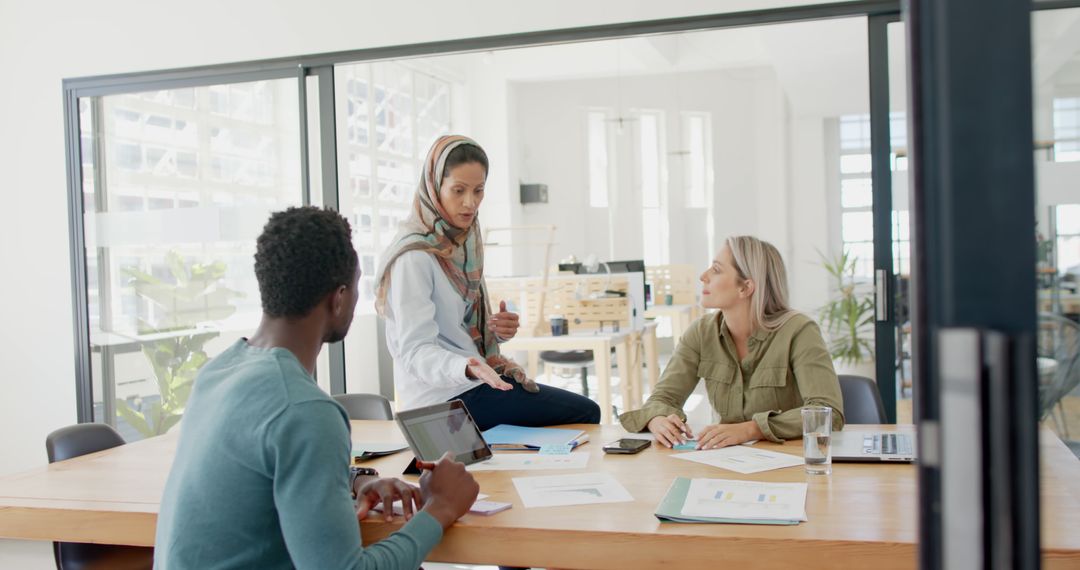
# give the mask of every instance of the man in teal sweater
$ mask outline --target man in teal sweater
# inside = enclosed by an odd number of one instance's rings
[[[168,570],[239,568],[389,568],[416,569],[447,527],[467,511],[477,496],[478,485],[464,467],[445,456],[420,478],[420,492],[397,479],[350,478],[350,426],[346,412],[317,386],[312,375],[323,343],[341,341],[349,329],[357,299],[360,272],[348,222],[335,212],[305,206],[273,214],[256,244],[255,267],[263,308],[263,319],[252,338],[239,340],[201,369],[185,412],[178,448],[162,501],[156,530],[155,567]],[[365,549],[362,545],[358,521],[380,500],[389,501],[401,497],[408,521],[399,532]]]

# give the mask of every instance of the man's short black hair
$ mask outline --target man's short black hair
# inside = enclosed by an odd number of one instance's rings
[[[257,240],[255,267],[264,314],[274,317],[300,317],[306,315],[328,294],[340,287],[352,285],[358,261],[357,255],[351,241],[351,228],[347,220],[335,211],[313,207],[292,207],[272,215]]]

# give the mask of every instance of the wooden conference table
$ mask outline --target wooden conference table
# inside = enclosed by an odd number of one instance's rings
[[[610,471],[636,500],[626,503],[525,509],[514,489],[511,477],[564,474],[576,471],[478,472],[474,474],[490,500],[514,503],[513,509],[488,517],[467,514],[445,533],[444,539],[427,557],[431,561],[571,568],[702,568],[733,564],[750,568],[836,568],[913,569],[917,567],[916,469],[908,464],[835,464],[831,476],[806,476],[800,466],[748,475],[666,457],[674,452],[655,445],[636,456],[603,455],[600,444],[624,434],[617,426],[588,426],[593,440],[579,449],[590,453],[588,471]],[[0,537],[139,545],[153,545],[158,504],[178,440],[173,433],[0,479]],[[779,482],[809,481],[806,509],[810,520],[795,526],[660,523],[652,513],[675,476],[744,479]],[[1040,437],[1044,568],[1080,568],[1080,463],[1053,434],[1044,429]],[[393,422],[353,422],[353,442],[388,442],[402,438]],[[399,528],[401,523],[372,520],[360,524],[365,543],[375,542]],[[399,473],[412,456],[405,452],[366,463],[379,469],[384,476]],[[801,441],[784,444],[758,443],[763,448],[801,455]]]

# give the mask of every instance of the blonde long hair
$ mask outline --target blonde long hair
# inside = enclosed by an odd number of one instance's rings
[[[750,317],[752,330],[775,331],[798,312],[789,307],[786,269],[782,258],[776,247],[769,243],[752,236],[731,236],[724,241],[731,252],[740,279],[753,281],[755,288],[750,300]]]

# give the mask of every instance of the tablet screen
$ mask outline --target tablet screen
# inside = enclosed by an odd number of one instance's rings
[[[436,461],[447,451],[451,452],[456,461],[471,464],[491,457],[491,452],[462,401],[454,400],[450,402],[399,412],[396,418],[415,455],[425,461]]]

